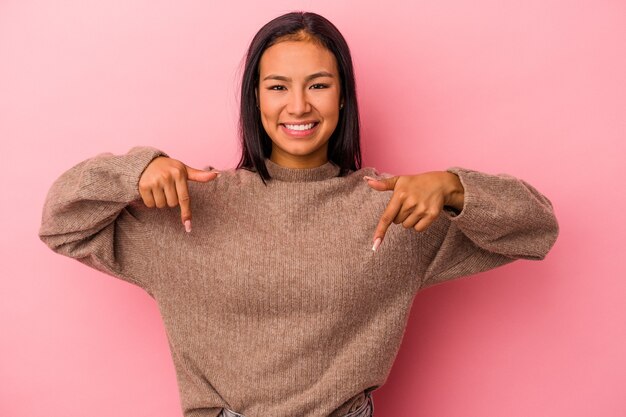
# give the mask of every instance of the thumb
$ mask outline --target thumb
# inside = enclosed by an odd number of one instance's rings
[[[210,171],[201,170],[186,166],[188,180],[194,181],[205,182],[216,178],[220,174],[219,171],[214,170]]]
[[[398,177],[396,176],[385,178],[378,179],[368,176],[364,176],[363,178],[365,179],[370,187],[379,191],[393,190],[397,181]]]

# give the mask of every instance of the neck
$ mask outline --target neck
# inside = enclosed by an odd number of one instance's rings
[[[287,182],[307,182],[328,180],[338,176],[340,172],[340,167],[329,161],[319,166],[310,168],[291,168],[280,165],[274,162],[270,159],[266,157],[265,164],[267,169],[272,179]]]
[[[325,152],[318,155],[312,155],[302,156],[286,154],[279,152],[273,150],[269,159],[276,164],[286,168],[305,169],[320,167],[328,162],[328,159]]]

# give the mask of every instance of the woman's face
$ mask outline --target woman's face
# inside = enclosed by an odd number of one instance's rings
[[[328,161],[327,154],[328,140],[338,124],[340,108],[340,82],[336,60],[331,52],[315,43],[306,41],[284,41],[273,45],[264,51],[259,64],[259,86],[256,92],[263,126],[272,141],[272,152],[269,160],[283,166],[297,168],[309,168],[319,166]]]

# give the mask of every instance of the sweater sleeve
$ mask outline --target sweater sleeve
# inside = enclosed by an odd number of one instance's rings
[[[495,268],[518,259],[541,260],[545,257],[554,244],[559,232],[559,227],[550,201],[530,184],[507,174],[492,175],[458,167],[454,167],[446,170],[458,175],[464,188],[464,205],[460,213],[449,207],[445,207],[438,219],[420,235],[420,264],[426,268],[421,271],[421,289],[449,280]]]
[[[153,147],[134,147],[124,155],[114,155],[110,153],[103,153],[79,163],[61,175],[52,185],[45,200],[39,232],[40,239],[55,252],[75,259],[95,269],[140,286],[152,295],[149,286],[150,257],[149,229],[137,214],[144,206],[138,188],[139,178],[149,163],[156,157],[169,155]]]

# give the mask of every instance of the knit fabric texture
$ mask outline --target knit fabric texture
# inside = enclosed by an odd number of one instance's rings
[[[140,287],[156,300],[168,337],[185,417],[216,417],[224,407],[248,417],[339,417],[362,406],[368,394],[385,383],[402,341],[411,305],[419,289],[497,267],[519,259],[542,260],[553,246],[559,230],[551,202],[527,182],[506,174],[493,175],[459,167],[447,169],[458,175],[465,190],[463,209],[459,212],[447,208],[423,233],[392,223],[378,251],[372,251],[372,235],[393,191],[374,191],[362,178],[365,174],[377,178],[392,176],[367,167],[340,176],[340,168],[330,161],[318,167],[305,169],[287,168],[265,159],[271,178],[265,186],[257,173],[247,169],[222,170],[221,176],[207,183],[188,181],[192,214],[192,231],[188,234],[181,223],[179,207],[149,208],[142,203],[137,184],[146,166],[156,157],[169,155],[151,146],[136,146],[125,154],[103,153],[81,162],[62,174],[51,186],[44,205],[39,236],[52,250]]]

